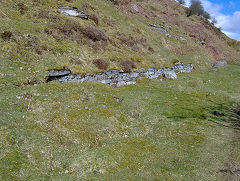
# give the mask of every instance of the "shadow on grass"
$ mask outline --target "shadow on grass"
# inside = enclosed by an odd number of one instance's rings
[[[238,105],[232,105],[228,110],[222,111],[221,112],[217,111],[212,112],[213,116],[208,119],[208,120],[221,126],[231,128],[236,130],[240,130],[240,104],[236,104]]]

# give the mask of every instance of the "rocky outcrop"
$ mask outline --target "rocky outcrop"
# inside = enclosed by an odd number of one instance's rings
[[[78,17],[84,19],[88,19],[88,15],[80,11],[76,8],[73,8],[66,5],[62,5],[64,6],[59,7],[59,11],[63,14],[65,15]]]
[[[185,65],[179,62],[178,62],[171,68],[165,68],[159,69],[151,68],[146,71],[140,72],[135,72],[127,73],[123,71],[113,70],[112,70],[105,72],[94,74],[96,75],[88,74],[82,76],[78,74],[72,74],[70,70],[62,69],[64,70],[57,70],[49,71],[48,73],[47,82],[59,82],[64,83],[77,82],[81,83],[87,81],[94,81],[106,84],[108,84],[115,87],[120,87],[125,85],[136,84],[137,80],[143,77],[145,77],[151,79],[155,79],[159,78],[166,79],[177,79],[177,74],[182,73],[188,73],[192,72],[194,68],[192,64],[189,64]]]

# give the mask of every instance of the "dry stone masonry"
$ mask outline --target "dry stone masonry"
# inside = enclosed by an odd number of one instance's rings
[[[140,72],[135,72],[127,73],[121,70],[120,71],[116,70],[111,70],[106,72],[98,73],[94,75],[93,75],[89,73],[83,76],[82,76],[78,74],[72,74],[70,70],[67,69],[57,70],[48,71],[47,82],[56,82],[65,83],[78,82],[80,83],[88,81],[94,81],[106,84],[108,84],[115,87],[120,87],[125,85],[136,84],[137,80],[143,77],[145,77],[151,79],[163,78],[170,79],[177,79],[177,74],[182,73],[188,73],[192,72],[194,68],[193,64],[189,64],[185,65],[179,62],[177,62],[173,67],[169,68],[164,68],[160,69],[150,68],[146,71]]]

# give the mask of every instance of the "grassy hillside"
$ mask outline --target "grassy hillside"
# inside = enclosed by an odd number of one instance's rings
[[[240,148],[239,137],[239,119],[240,85],[239,42],[229,39],[210,23],[200,17],[194,16],[187,18],[182,7],[174,1],[164,0],[131,1],[85,0],[74,0],[70,2],[62,0],[23,0],[19,1],[9,0],[0,0],[0,15],[0,138],[0,180],[212,180],[239,180],[239,152]],[[133,62],[138,70],[143,68],[172,66],[174,62],[194,63],[195,71],[189,74],[181,74],[177,80],[156,80],[140,79],[137,84],[116,88],[94,82],[60,84],[56,83],[46,84],[45,79],[47,70],[65,67],[70,68],[74,73],[101,72],[93,62],[97,59],[102,59],[109,64],[106,70],[123,68],[121,62],[125,60]],[[91,15],[89,21],[60,14],[57,8],[64,4],[78,8]],[[175,35],[180,38],[167,37],[158,30],[150,28],[149,24],[162,24],[170,35]],[[229,65],[223,69],[213,70],[211,66],[215,60],[227,60]],[[204,40],[207,45],[200,45],[199,40]],[[133,9],[133,3],[138,7],[138,11]],[[187,41],[179,39],[183,36]],[[94,36],[97,31],[99,36]]]
[[[34,0],[12,1],[1,1],[1,16],[0,20],[1,26],[1,57],[6,58],[14,62],[18,58],[29,67],[37,70],[26,73],[33,75],[42,79],[45,74],[45,70],[66,67],[70,68],[74,72],[84,73],[101,71],[92,63],[96,59],[102,59],[110,64],[108,69],[118,69],[122,68],[120,62],[124,60],[132,61],[136,65],[137,69],[152,67],[162,67],[171,66],[174,61],[179,60],[185,63],[194,63],[202,67],[210,66],[214,60],[218,60],[225,59],[229,61],[235,61],[239,58],[239,54],[235,49],[230,46],[235,44],[216,28],[201,17],[193,16],[187,18],[184,11],[184,8],[173,1],[159,1],[155,0],[141,1],[123,1],[120,5],[116,5],[111,1],[105,0],[97,1],[93,0],[89,1],[77,0],[70,2],[63,0],[59,1],[55,0],[51,1],[46,0],[42,1]],[[63,5],[68,5],[72,7],[76,7],[90,15],[90,20],[85,20],[60,14],[57,8]],[[167,37],[158,30],[151,28],[148,24],[160,24],[164,26],[169,34],[178,36],[178,39],[171,37]],[[94,40],[90,33],[102,32],[100,39]],[[135,12],[132,7],[134,3],[138,8],[138,12]],[[207,42],[206,46],[199,46],[202,40]],[[184,37],[188,41],[182,41],[179,37]]]

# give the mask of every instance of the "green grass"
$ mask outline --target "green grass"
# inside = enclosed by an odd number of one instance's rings
[[[62,84],[56,83],[48,84],[42,83],[35,86],[15,86],[9,82],[1,81],[0,105],[1,113],[1,134],[0,175],[2,180],[79,180],[203,180],[217,180],[222,177],[218,171],[225,168],[224,164],[229,161],[231,151],[235,150],[233,157],[237,159],[238,144],[232,145],[232,137],[235,133],[234,129],[225,126],[229,125],[211,114],[215,109],[227,113],[230,106],[234,103],[239,103],[240,99],[239,94],[239,65],[235,64],[217,71],[210,70],[203,72],[196,71],[190,74],[180,75],[178,80],[170,81],[163,81],[142,79],[135,85],[116,88],[93,82],[78,84]],[[124,98],[122,102],[116,102],[113,98],[114,96]],[[16,96],[24,96],[18,100]]]
[[[58,1],[49,1],[45,0],[35,4],[28,0],[22,1],[28,9],[24,15],[20,14],[17,3],[12,1],[2,3],[1,10],[7,17],[1,17],[0,22],[2,26],[1,33],[5,31],[11,31],[16,40],[4,41],[0,38],[0,44],[2,48],[0,50],[1,58],[6,58],[16,62],[17,57],[22,61],[38,68],[39,72],[37,76],[42,78],[44,70],[59,68],[65,66],[69,68],[74,72],[86,73],[87,72],[96,72],[100,71],[92,64],[92,60],[100,58],[104,59],[110,63],[109,69],[121,69],[119,62],[122,60],[130,60],[136,63],[137,69],[153,67],[161,67],[172,66],[172,60],[177,59],[185,63],[194,63],[205,67],[213,64],[213,58],[204,47],[199,47],[195,40],[182,33],[184,32],[176,25],[162,20],[158,17],[150,19],[138,14],[131,15],[131,17],[121,11],[110,2],[93,0],[91,1],[83,0],[75,1],[72,3],[68,3],[64,0]],[[69,22],[66,20],[73,20],[83,27],[92,26],[96,26],[92,20],[86,21],[80,19],[66,16],[59,13],[57,9],[61,4],[66,4],[80,8],[86,2],[89,7],[89,13],[98,15],[100,23],[97,27],[105,33],[118,46],[116,47],[109,43],[105,50],[98,50],[97,54],[91,47],[94,43],[90,44],[88,39],[81,37],[83,42],[89,42],[85,45],[80,45],[66,38],[58,41],[51,36],[43,32],[47,28],[53,29],[54,25],[65,24]],[[132,50],[131,46],[122,45],[117,38],[118,32],[127,36],[132,36],[136,39],[143,38],[147,40],[145,45],[138,44],[138,50]],[[153,29],[148,25],[152,23],[164,23],[169,33],[173,35],[186,37],[189,41],[183,42],[172,38],[168,38],[161,34],[158,30]],[[143,2],[142,5],[145,13],[151,13],[152,11],[162,17],[161,13],[164,6],[160,3],[151,0],[151,2]],[[29,40],[29,35],[36,38],[37,44],[33,46],[27,47],[26,44]],[[49,49],[40,55],[36,53],[35,48],[45,46]],[[38,14],[43,11],[49,12],[49,18],[39,18]],[[185,55],[179,55],[174,53],[172,49],[176,49],[189,52]],[[191,21],[181,14],[176,20],[192,23]],[[82,65],[71,63],[71,59],[78,59],[82,61]],[[154,48],[154,53],[148,52],[148,47]],[[169,12],[173,13],[178,9],[169,8]],[[107,25],[110,20],[114,26]],[[97,47],[102,47],[101,43],[98,43]],[[51,19],[51,17],[57,17],[60,19]],[[153,6],[158,10],[152,10]],[[115,58],[115,62],[109,61]],[[195,52],[189,50],[194,48]],[[224,50],[229,50],[225,46]]]
[[[174,1],[169,1],[168,8],[158,1],[136,2],[144,6],[144,13],[154,12],[158,17],[148,19],[144,15],[136,14],[128,15],[108,1],[102,0],[76,0],[69,4],[64,0],[46,0],[40,1],[36,4],[28,0],[21,0],[28,8],[27,14],[21,15],[16,1],[1,1],[0,14],[1,33],[5,31],[11,31],[14,35],[11,40],[5,41],[0,37],[0,172],[0,180],[180,180],[222,180],[237,179],[232,175],[218,172],[226,168],[226,164],[238,165],[240,144],[236,141],[239,137],[239,132],[232,127],[226,118],[220,118],[212,115],[213,111],[218,110],[228,116],[230,107],[240,103],[240,64],[232,63],[225,68],[215,71],[211,69],[214,59],[205,47],[198,45],[194,38],[190,38],[178,25],[184,22],[188,23],[201,24],[198,17],[186,18],[182,9],[178,9]],[[164,81],[156,80],[140,79],[137,84],[116,88],[94,82],[62,84],[58,83],[46,84],[45,79],[47,74],[46,70],[67,67],[71,69],[73,73],[100,72],[91,62],[98,57],[110,62],[109,69],[122,69],[118,61],[129,60],[135,62],[137,69],[153,67],[159,68],[172,66],[175,61],[180,61],[184,63],[194,63],[195,69],[192,74],[181,74],[177,80],[168,80]],[[106,49],[94,52],[92,46],[100,43],[94,43],[81,36],[86,45],[80,45],[69,39],[63,39],[59,41],[43,32],[45,28],[52,28],[56,25],[66,23],[70,20],[76,21],[80,27],[95,26],[93,21],[87,21],[62,15],[56,10],[62,3],[80,8],[85,3],[89,3],[89,13],[99,16],[100,23],[97,27],[106,33],[117,46],[108,43]],[[121,44],[117,38],[118,33],[124,34],[128,37],[144,38],[148,41],[136,51],[129,47]],[[213,39],[209,44],[221,48],[229,61],[238,62],[229,55],[238,56],[235,52],[209,30],[205,30]],[[167,38],[156,30],[150,28],[149,23],[164,24],[170,34],[188,38],[185,43],[172,38]],[[168,16],[176,20],[176,24],[164,20],[164,10],[169,14],[176,13],[180,16]],[[39,18],[38,13],[42,11],[49,11],[50,16],[60,18],[55,20],[48,18]],[[38,55],[35,49],[44,46],[49,49]],[[173,48],[183,52],[189,52],[184,55],[179,55],[173,52]],[[35,85],[27,85],[28,82],[37,79],[41,82]],[[124,98],[122,102],[115,102],[114,97]],[[148,52],[147,47],[153,47],[154,53]],[[33,46],[25,46],[31,42]],[[6,14],[5,18],[1,12]],[[109,20],[113,25],[109,25]]]

